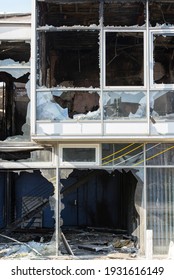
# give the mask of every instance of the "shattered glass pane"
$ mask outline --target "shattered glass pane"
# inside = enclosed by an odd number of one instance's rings
[[[104,104],[104,119],[106,120],[110,119],[125,118],[132,119],[136,118],[141,119],[146,117],[146,97],[145,93],[140,91],[138,92],[119,91],[115,92],[116,91],[112,92],[104,92],[104,96],[103,100]]]
[[[106,86],[143,86],[144,82],[144,53],[143,55],[144,49],[144,44],[143,33],[139,32],[126,32],[128,33],[122,32],[107,32],[106,35]]]
[[[44,92],[38,92],[37,95],[37,100],[36,115],[36,119],[39,120],[61,120],[68,119],[68,109],[63,109],[60,105],[55,102],[53,96],[50,91],[46,91]]]
[[[173,69],[174,65],[174,35],[170,34],[157,35],[156,33],[153,40],[154,44],[154,51],[153,55],[154,59],[154,65],[153,72],[154,70],[153,77],[154,83],[159,84],[173,84],[174,82],[174,73]]]
[[[63,148],[63,162],[95,162],[96,160],[96,155],[95,148]]]
[[[145,24],[145,7],[142,1],[137,1],[134,3],[129,3],[129,1],[125,1],[121,3],[120,1],[110,1],[106,0],[104,4],[104,25],[107,26],[132,26],[134,25],[141,26]]]
[[[124,165],[131,166],[139,166],[143,165],[144,160],[143,159],[143,144],[137,143],[123,143],[121,144],[102,144],[102,165],[105,166],[115,166]]]
[[[100,112],[99,103],[100,97],[98,92],[90,91],[92,92],[84,91],[73,91],[68,91],[61,89],[63,90],[55,91],[53,89],[52,93],[48,91],[37,92],[37,120],[68,120],[72,119],[77,120],[93,120],[100,119]]]
[[[150,94],[150,112],[151,116],[154,120],[157,119],[173,119],[174,117],[174,91],[166,91],[162,90],[164,91],[151,91]]]

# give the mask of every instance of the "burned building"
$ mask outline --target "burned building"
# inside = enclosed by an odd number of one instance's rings
[[[165,256],[174,237],[174,127],[173,123],[174,119],[174,3],[170,0],[94,0],[75,1],[57,0],[32,0],[31,46],[29,38],[1,39],[0,49],[1,73],[1,141],[2,185],[1,190],[4,198],[1,204],[1,228],[10,231],[35,231],[52,230],[55,247],[55,255],[70,254],[78,256],[97,253],[118,253],[127,244],[127,252],[134,252],[142,256],[152,257],[157,255]],[[28,210],[23,214],[21,208],[26,205]],[[20,70],[20,75],[14,68]]]

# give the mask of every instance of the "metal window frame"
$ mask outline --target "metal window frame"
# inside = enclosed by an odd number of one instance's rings
[[[59,153],[59,167],[61,168],[65,167],[66,168],[74,168],[79,167],[83,168],[88,167],[92,168],[97,166],[98,168],[99,164],[99,144],[79,144],[75,143],[77,144],[59,144],[58,151],[59,149],[58,155]],[[74,148],[72,149],[81,148],[90,148],[95,149],[95,161],[91,162],[69,162],[63,161],[63,149],[66,148]]]
[[[153,77],[154,69],[154,63],[155,63],[153,58],[154,54],[154,36],[157,35],[162,35],[166,37],[170,35],[171,34],[174,38],[174,27],[172,28],[165,28],[165,29],[161,27],[162,28],[156,29],[157,28],[151,29],[149,30],[150,34],[149,36],[150,38],[150,48],[149,46],[150,52],[150,56],[149,61],[150,59],[150,65],[152,65],[153,66],[149,68],[150,74],[150,90],[174,90],[174,83],[172,84],[162,84],[164,83],[159,84],[155,84],[154,81]]]
[[[146,80],[147,75],[146,70],[147,53],[146,48],[146,30],[142,29],[135,29],[133,26],[131,30],[131,27],[124,29],[126,28],[119,28],[118,30],[118,27],[112,28],[104,28],[104,39],[103,46],[104,44],[103,59],[103,75],[104,87],[103,89],[108,91],[111,90],[111,91],[116,90],[146,90],[147,87]],[[142,33],[143,35],[143,53],[144,57],[143,60],[144,66],[143,64],[144,74],[144,85],[142,86],[129,86],[131,85],[125,86],[106,86],[106,33],[111,33],[109,32],[115,33],[117,32],[122,33]]]

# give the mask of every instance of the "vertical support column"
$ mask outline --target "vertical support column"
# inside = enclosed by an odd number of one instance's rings
[[[146,236],[147,222],[146,218],[147,216],[147,177],[146,160],[146,142],[144,145],[144,180],[143,197],[143,229],[142,227],[143,231],[143,240],[142,238],[143,246],[143,253],[147,254],[146,253],[146,242],[147,244]]]
[[[146,230],[146,259],[151,260],[153,257],[153,231],[151,230]]]
[[[59,182],[59,165],[58,148],[58,144],[56,147],[56,154],[55,158],[56,162],[56,183],[55,196],[56,200],[55,211],[55,231],[56,247],[56,256],[60,255],[59,254],[59,250],[60,236],[60,199]]]
[[[36,37],[37,37],[36,30],[36,7],[37,5],[36,0],[32,0],[32,7],[31,26],[31,90],[30,97],[31,101],[30,102],[31,106],[30,115],[31,133],[31,135],[35,135],[36,133],[36,125],[35,127],[36,121],[36,54],[37,50]]]
[[[12,217],[11,216],[12,212],[12,208],[11,191],[11,175],[9,171],[7,171],[6,176],[6,182],[5,199],[5,218],[6,226],[10,225]]]
[[[148,129],[147,131],[149,136],[150,134],[150,101],[150,50],[149,33],[149,0],[146,0],[146,42],[145,46],[146,50],[146,56],[145,54],[146,60],[146,76],[147,96],[147,107],[146,105],[147,116]]]
[[[101,135],[104,135],[104,129],[103,112],[103,91],[105,75],[104,66],[104,61],[105,43],[104,38],[103,21],[104,9],[104,5],[103,1],[100,1],[99,10],[99,21],[100,31],[99,48],[99,58],[100,68],[99,66],[100,72],[100,99],[101,117]]]

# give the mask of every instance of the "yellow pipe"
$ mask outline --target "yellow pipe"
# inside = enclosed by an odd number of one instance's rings
[[[174,148],[174,146],[173,146],[171,147],[170,147],[152,156],[146,159],[146,161],[147,161],[161,154],[166,152],[171,149]],[[136,166],[145,161],[143,160],[133,165],[134,166]]]
[[[104,160],[109,157],[118,153],[119,153],[124,150],[135,144],[136,143],[132,143],[127,146],[118,151],[115,152],[101,159]]]

